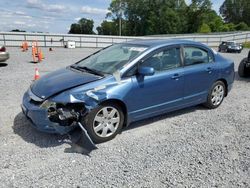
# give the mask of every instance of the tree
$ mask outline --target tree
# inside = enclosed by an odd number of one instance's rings
[[[223,6],[223,18],[217,14],[216,11],[212,10],[212,4],[211,0],[192,0],[188,7],[184,0],[112,0],[109,9],[110,12],[107,14],[107,18],[111,18],[113,22],[112,28],[107,24],[99,27],[100,33],[112,33],[119,34],[119,20],[122,20],[122,31],[123,35],[130,35],[134,36],[147,35],[179,33],[211,32],[218,32],[240,30],[245,30],[249,29],[248,24],[250,21],[249,14],[250,16],[250,3],[245,3],[250,0],[225,0]],[[233,16],[227,17],[232,9],[238,17],[235,22],[230,20]],[[100,30],[105,27],[107,29],[105,32]],[[242,21],[243,16],[248,21]],[[222,19],[225,18],[226,23]],[[243,11],[243,5],[245,6]],[[237,6],[235,8],[231,6]]]
[[[208,26],[210,25],[208,25],[204,23],[203,23],[199,29],[198,32],[201,33],[210,33],[211,31],[210,27]]]
[[[210,10],[206,15],[204,15],[203,23],[206,23],[210,28],[212,33],[213,32],[222,32],[224,23],[221,17],[217,15],[217,14],[214,10]]]
[[[241,31],[248,31],[249,29],[248,25],[244,22],[241,22],[235,26],[236,30]]]
[[[73,23],[72,25],[71,23],[71,27],[69,33],[72,34],[81,34],[81,29],[79,24],[75,23]]]
[[[94,25],[94,21],[93,20],[85,19],[87,18],[82,18],[77,22],[79,23],[75,23],[71,24],[71,27],[69,33],[72,34],[94,34],[93,29]]]
[[[25,30],[15,29],[14,29],[9,32],[27,32]]]
[[[104,20],[101,24],[101,25],[96,28],[98,32],[99,35],[118,35],[118,32],[116,23],[113,21],[108,21]]]
[[[223,17],[225,21],[225,22],[229,23],[231,22],[235,24],[239,24],[240,22],[244,22],[248,25],[250,25],[250,4],[249,0],[225,0],[221,7],[220,8],[220,12]]]
[[[209,19],[207,15],[211,14],[212,8],[212,4],[210,0],[192,0],[191,4],[189,5],[185,15],[188,19],[188,32],[191,33],[197,32],[202,25],[203,23],[207,23]]]
[[[184,27],[186,19],[184,15],[185,9],[187,6],[184,0],[167,0],[169,1],[163,0],[155,0],[157,1],[149,0],[140,0],[136,1],[132,0],[113,0],[109,7],[109,11],[110,11],[107,15],[107,17],[112,19],[117,25],[122,11],[123,35],[132,35],[136,36],[141,35],[157,34],[172,33],[181,33],[184,31],[185,27]]]

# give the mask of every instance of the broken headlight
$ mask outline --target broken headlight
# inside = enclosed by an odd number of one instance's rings
[[[41,108],[48,109],[51,107],[56,107],[56,103],[48,100],[44,101],[40,106]]]

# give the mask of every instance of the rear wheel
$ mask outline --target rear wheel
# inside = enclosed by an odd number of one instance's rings
[[[206,107],[210,109],[213,109],[219,107],[222,102],[224,98],[226,93],[225,85],[222,81],[218,81],[214,83],[211,88],[209,94],[207,98],[207,102],[205,104]]]
[[[250,68],[246,67],[247,58],[244,58],[240,63],[238,69],[238,75],[241,77],[249,77],[250,75]]]
[[[112,139],[120,132],[124,122],[124,115],[122,110],[121,107],[114,103],[106,103],[100,105],[96,108],[91,111],[85,118],[85,128],[87,129],[88,133],[91,138],[95,143],[99,143],[111,140]]]

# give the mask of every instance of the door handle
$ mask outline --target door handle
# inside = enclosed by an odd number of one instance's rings
[[[170,78],[177,80],[181,77],[181,75],[177,73],[175,74]]]
[[[206,71],[210,74],[212,73],[212,69],[213,68],[209,67],[205,69],[207,70]]]

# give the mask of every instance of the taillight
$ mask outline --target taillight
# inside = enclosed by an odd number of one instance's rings
[[[4,46],[0,48],[0,52],[5,52],[6,50],[6,48]]]

